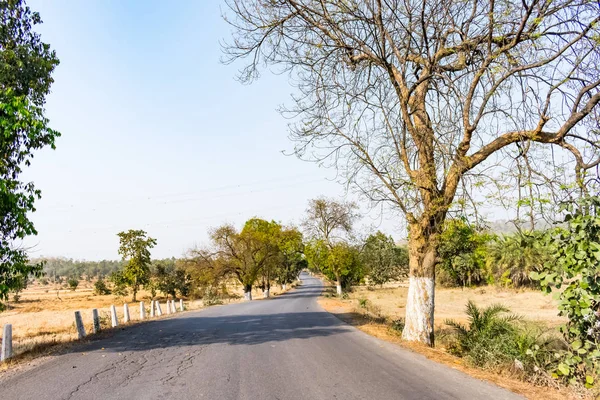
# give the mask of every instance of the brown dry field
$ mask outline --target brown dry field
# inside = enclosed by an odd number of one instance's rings
[[[437,287],[435,297],[435,318],[437,327],[441,327],[446,319],[453,319],[463,322],[467,319],[464,311],[468,300],[474,301],[478,306],[483,307],[498,303],[507,306],[513,313],[523,316],[526,320],[540,323],[549,327],[555,327],[565,322],[564,318],[558,316],[557,302],[553,299],[552,295],[546,295],[539,291],[506,289],[494,287],[466,288],[443,288]],[[352,292],[348,294],[350,302],[357,304],[358,299],[366,299],[372,304],[381,309],[382,315],[393,319],[404,318],[406,301],[408,289],[407,283],[385,285],[381,288],[377,287],[370,290],[367,286],[360,286],[354,287]]]
[[[147,317],[149,317],[150,298],[149,293],[143,290],[139,292],[135,303],[131,301],[131,294],[125,297],[119,297],[112,295],[94,295],[92,282],[81,281],[76,291],[72,291],[68,289],[58,289],[52,284],[43,286],[36,283],[32,284],[21,294],[20,302],[9,301],[7,310],[0,313],[0,328],[5,324],[12,324],[13,334],[13,348],[15,356],[28,352],[36,352],[53,344],[57,344],[71,341],[77,338],[74,315],[75,310],[81,312],[85,328],[88,333],[92,331],[92,309],[98,309],[102,327],[106,328],[110,327],[110,306],[114,304],[117,309],[119,324],[123,323],[123,304],[127,302],[132,323],[140,320],[139,301],[144,301]],[[243,290],[242,286],[230,282],[227,289],[233,297],[225,300],[225,304],[241,301]],[[204,307],[201,300],[184,301],[186,310],[196,310]],[[165,297],[157,297],[161,304],[163,316],[166,316]],[[262,298],[262,292],[254,289],[253,298],[258,299]],[[271,295],[277,295],[280,291],[279,287],[272,286]],[[7,368],[4,364],[0,364],[0,370]]]

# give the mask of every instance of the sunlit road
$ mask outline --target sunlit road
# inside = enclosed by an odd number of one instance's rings
[[[371,337],[345,324],[320,308],[316,301],[321,289],[320,280],[303,275],[303,286],[274,299],[208,308],[203,311],[186,313],[174,318],[154,321],[124,329],[111,337],[72,347],[69,352],[19,374],[0,378],[0,399],[246,399],[250,400],[291,399],[514,399],[521,398],[493,385],[469,377],[452,369],[432,362],[418,355]]]

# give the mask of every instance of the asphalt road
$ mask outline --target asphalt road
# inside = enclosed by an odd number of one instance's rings
[[[319,307],[316,300],[322,286],[319,280],[303,275],[303,286],[274,299],[217,307],[126,328],[107,338],[73,346],[68,352],[21,373],[0,380],[0,398],[4,400],[21,399],[245,399],[249,400],[340,399],[517,399],[522,398],[495,386],[475,379],[394,345],[381,341],[345,324]]]

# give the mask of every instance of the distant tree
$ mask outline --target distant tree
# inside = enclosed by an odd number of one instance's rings
[[[213,230],[210,235],[212,243],[212,248],[207,250],[193,250],[191,253],[195,267],[201,270],[198,274],[216,279],[227,277],[235,277],[243,286],[246,300],[252,300],[251,291],[264,269],[271,266],[274,258],[278,257],[279,250],[276,243],[273,239],[274,233],[281,229],[280,225],[275,222],[270,222],[256,218],[253,218],[245,223],[244,227],[240,233],[232,225],[224,225]]]
[[[309,265],[319,269],[322,273],[330,279],[336,281],[337,286],[336,291],[338,295],[342,295],[342,289],[358,283],[363,279],[364,273],[358,249],[343,241],[334,243],[330,246],[321,240],[315,240],[306,244],[305,253]]]
[[[537,283],[531,279],[531,273],[543,271],[545,263],[553,262],[554,255],[546,244],[545,237],[545,232],[533,231],[534,232],[521,231],[512,235],[502,236],[497,238],[491,242],[488,248],[487,261],[488,267],[496,283],[507,286],[519,287],[524,286],[537,286]]]
[[[105,279],[100,278],[95,282],[94,287],[94,293],[97,295],[107,295],[111,293],[110,289],[109,289],[104,280]]]
[[[171,295],[172,299],[176,297],[178,291],[183,296],[188,296],[190,289],[190,275],[180,266],[178,267],[174,258],[169,260],[160,260],[154,263],[155,269],[154,275],[156,288],[166,295]]]
[[[356,204],[347,202],[339,202],[332,199],[319,198],[310,200],[303,226],[309,238],[311,238],[316,246],[325,245],[331,250],[339,242],[347,241],[349,235],[352,231],[353,225],[359,216],[356,211],[357,207]],[[342,292],[342,275],[337,275],[333,278],[336,282],[336,290],[339,296]],[[341,271],[345,269],[334,268],[334,271]]]
[[[408,259],[403,257],[406,254],[397,248],[391,236],[387,236],[381,232],[378,232],[369,236],[366,240],[361,253],[361,259],[369,278],[369,282],[375,285],[382,285],[390,281],[399,279],[407,274],[408,263]]]
[[[77,288],[79,284],[79,280],[75,277],[70,277],[67,282],[69,287],[71,291],[75,291]]]
[[[117,233],[120,239],[119,253],[126,263],[122,275],[125,280],[132,290],[133,294],[132,300],[136,302],[136,296],[140,286],[146,284],[150,278],[150,268],[151,258],[150,249],[156,245],[156,239],[148,237],[145,231],[141,230],[128,230],[130,231]]]
[[[279,258],[276,270],[276,281],[282,286],[294,282],[297,278],[300,272],[307,264],[304,254],[303,234],[297,229],[293,228],[284,228],[281,232],[278,238]]]
[[[29,166],[35,151],[44,147],[54,148],[54,141],[60,134],[49,128],[44,112],[45,99],[53,82],[52,73],[59,61],[55,54],[33,29],[42,22],[38,13],[32,11],[20,0],[0,1],[0,217],[0,301],[7,300],[9,292],[17,289],[21,280],[31,275],[38,276],[42,273],[42,263],[29,263],[26,249],[18,244],[25,237],[38,234],[29,216],[35,211],[34,202],[42,196],[32,182],[22,182],[21,177],[23,166]]]

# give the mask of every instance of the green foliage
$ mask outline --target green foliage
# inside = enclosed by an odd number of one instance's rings
[[[55,54],[48,45],[42,42],[39,35],[33,31],[34,26],[42,23],[39,15],[33,12],[19,0],[0,1],[0,301],[7,300],[9,292],[19,288],[20,276],[27,280],[28,275],[41,276],[42,263],[30,264],[24,248],[14,244],[26,237],[37,233],[32,222],[29,218],[31,213],[35,211],[34,202],[42,196],[31,182],[25,183],[20,178],[23,166],[29,166],[35,150],[48,146],[54,149],[54,140],[60,134],[49,128],[44,113],[43,105],[53,80],[51,75],[58,62]]]
[[[122,276],[127,285],[131,287],[133,294],[133,301],[136,301],[136,296],[140,286],[149,282],[150,276],[150,268],[151,258],[150,249],[156,245],[156,240],[147,236],[146,232],[142,230],[128,230],[130,231],[117,233],[120,239],[120,246],[118,251],[126,263],[123,272]]]
[[[67,283],[71,291],[75,291],[77,288],[79,284],[79,280],[75,277],[72,277],[68,279]]]
[[[501,285],[514,287],[535,286],[535,282],[531,280],[530,275],[533,272],[538,272],[542,270],[545,263],[551,263],[553,259],[553,254],[546,244],[544,232],[532,231],[534,232],[519,232],[513,235],[505,236],[496,238],[489,244],[487,261],[489,270],[495,282]]]
[[[465,357],[472,364],[480,367],[494,369],[513,365],[518,362],[527,373],[533,374],[541,368],[545,368],[550,361],[553,353],[553,342],[545,339],[541,333],[534,330],[524,328],[517,324],[521,317],[509,314],[510,310],[502,305],[496,304],[482,309],[477,307],[473,302],[469,301],[466,308],[466,313],[468,317],[468,324],[464,325],[452,320],[444,322],[455,331],[448,346],[450,352],[461,357]]]
[[[99,279],[95,282],[94,287],[94,293],[97,295],[107,295],[111,293],[111,292],[106,283],[101,277],[100,279]]]
[[[357,284],[364,278],[364,269],[360,257],[360,253],[357,248],[344,242],[335,243],[329,246],[322,240],[315,240],[308,243],[305,247],[305,254],[310,268],[320,270],[329,279],[333,281],[339,281],[343,288],[348,288],[352,285]]]
[[[129,282],[125,277],[123,271],[116,271],[110,275],[109,279],[113,285],[112,292],[115,295],[119,297],[125,297],[128,293],[127,287]]]
[[[360,298],[362,299],[358,299],[360,309],[361,308],[366,308],[368,303],[368,299],[364,298]]]
[[[188,296],[190,291],[190,276],[184,268],[176,265],[176,259],[170,259],[168,260],[161,260],[154,263],[155,270],[154,275],[155,280],[153,282],[158,290],[162,292],[166,295],[175,298],[178,292],[183,297]]]
[[[567,324],[561,327],[561,331],[570,348],[557,354],[560,361],[553,374],[571,383],[578,382],[589,387],[593,386],[597,380],[600,372],[600,223],[600,197],[588,197],[575,202],[568,203],[563,208],[566,213],[564,221],[566,228],[549,231],[546,242],[555,256],[550,262],[545,263],[541,272],[531,272],[530,278],[539,282],[541,289],[550,294],[553,288],[561,289],[555,293],[559,303],[559,314],[568,318]]]
[[[391,236],[387,236],[381,232],[378,232],[369,236],[365,242],[361,255],[361,259],[369,278],[369,283],[376,285],[382,285],[391,280],[397,280],[408,275],[408,254],[407,250],[396,246]]]
[[[472,226],[460,219],[446,221],[442,234],[440,236],[440,242],[438,250],[438,254],[441,261],[438,265],[438,280],[442,285],[449,286],[470,286],[482,283],[485,279],[485,262],[486,250],[485,246],[491,236],[479,232]]]

